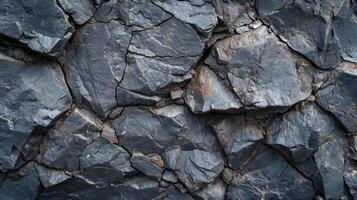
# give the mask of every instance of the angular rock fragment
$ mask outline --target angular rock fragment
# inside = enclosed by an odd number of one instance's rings
[[[61,9],[57,6],[56,1],[42,0],[19,0],[15,1],[9,0],[4,0],[0,2],[0,35],[6,36],[12,39],[19,41],[23,43],[33,50],[41,53],[54,55],[62,52],[66,43],[71,37],[73,29],[66,16]]]
[[[349,143],[349,151],[350,157],[349,155],[350,159],[351,159],[357,162],[357,134],[352,136],[351,137]]]
[[[100,117],[105,118],[117,104],[116,99],[116,87],[122,78],[126,64],[125,58],[131,36],[131,32],[124,26],[117,22],[113,21],[109,23],[101,23],[87,24],[79,29],[68,51],[68,58],[65,70],[67,73],[68,82],[76,99],[78,104],[84,103],[91,107]]]
[[[81,25],[82,25],[88,21],[93,15],[95,11],[95,9],[93,5],[91,0],[83,0],[79,1],[73,0],[58,0],[58,1],[60,5],[64,10],[64,11],[72,17],[76,24]]]
[[[318,104],[326,110],[332,113],[346,128],[350,132],[357,132],[357,69],[357,65],[349,63],[344,63],[329,75],[329,79],[324,83],[322,84],[321,88],[317,93],[317,100]]]
[[[59,169],[65,169],[73,171],[80,169],[80,160],[79,158],[82,153],[84,148],[92,141],[84,137],[79,134],[71,134],[65,133],[55,130],[49,132],[47,136],[44,140],[41,153],[38,158],[39,162],[47,166],[52,167]]]
[[[153,2],[160,7],[173,15],[178,19],[186,23],[193,25],[198,31],[208,35],[213,31],[218,22],[217,16],[215,10],[215,9],[211,3],[202,1],[193,1],[189,0],[179,1],[170,0],[166,1],[154,0]]]
[[[259,143],[263,141],[265,133],[263,127],[256,122],[250,122],[245,120],[244,116],[229,116],[224,118],[219,119],[212,123],[213,130],[217,136],[219,141],[224,149],[228,159],[229,166],[234,169],[238,169],[242,166],[248,161],[256,154],[258,149]]]
[[[221,179],[218,178],[199,191],[193,194],[195,195],[192,195],[199,198],[197,199],[212,200],[223,200],[225,199],[226,189],[224,183]]]
[[[134,32],[129,48],[129,52],[127,59],[128,64],[122,81],[119,87],[142,94],[149,95],[165,94],[169,93],[170,88],[174,88],[181,85],[186,81],[190,79],[192,68],[198,60],[204,48],[204,43],[194,29],[188,25],[175,19],[170,19],[149,30]]]
[[[188,104],[192,111],[196,113],[203,113],[212,111],[229,112],[234,112],[243,106],[235,96],[235,94],[223,84],[215,74],[215,73],[205,66],[201,66],[195,77],[191,80],[186,89],[185,100],[186,104]]]
[[[268,148],[263,148],[265,149],[253,159],[244,170],[242,175],[234,177],[233,183],[228,188],[226,199],[232,200],[245,199],[260,199],[264,198],[269,199],[313,199],[315,196],[315,191],[310,181],[300,174],[292,167],[280,156],[272,150]]]
[[[168,182],[176,183],[178,180],[175,174],[174,173],[174,172],[168,170],[164,170],[166,171],[163,173],[162,179]]]
[[[181,182],[190,190],[193,191],[200,189],[203,186],[213,181],[220,174],[224,167],[224,161],[222,155],[218,152],[212,152],[204,151],[196,149],[191,151],[182,151],[182,153],[178,159],[176,165],[176,173]]]
[[[126,89],[124,89],[119,86],[116,91],[117,97],[118,106],[122,106],[139,105],[153,105],[160,101],[161,99],[161,97],[157,96],[149,96],[131,91]]]
[[[265,27],[261,27],[253,31],[240,35],[235,35],[225,39],[216,43],[210,55],[205,62],[222,78],[229,80],[236,94],[247,109],[266,108],[276,108],[287,107],[307,98],[311,92],[311,71],[312,69],[307,61],[298,57],[289,51],[286,45],[278,40],[278,38]]]
[[[326,198],[339,198],[343,196],[343,184],[344,148],[343,139],[344,135],[343,131],[336,126],[336,122],[321,109],[313,103],[300,104],[296,109],[292,110],[281,117],[273,121],[269,126],[267,130],[268,138],[268,143],[278,149],[300,169],[306,176],[314,176],[317,174],[321,177],[320,180],[313,177],[314,183],[318,188],[324,194]],[[315,159],[308,160],[311,156]]]
[[[129,107],[125,108],[121,116],[113,121],[113,125],[120,144],[131,152],[138,151],[146,154],[155,153],[160,154],[165,149],[173,145],[181,146],[183,150],[201,149],[209,151],[213,151],[218,149],[217,140],[208,128],[204,119],[194,115],[184,107],[171,105],[157,109],[144,107]]]
[[[153,163],[148,156],[143,155],[143,154],[138,152],[134,152],[132,155],[131,160],[132,166],[139,171],[146,175],[150,177],[152,177],[158,180],[161,179],[162,173],[163,173],[163,169]]]
[[[32,200],[36,199],[40,190],[40,182],[36,171],[34,162],[30,162],[24,166],[17,172],[11,174],[4,180],[0,186],[0,200],[6,200],[10,199],[13,200]]]
[[[276,2],[270,1],[258,1],[257,6],[258,12],[263,21],[269,25],[283,40],[287,42],[289,46],[314,62],[318,66],[322,68],[331,68],[340,62],[341,56],[346,60],[356,62],[357,54],[357,49],[354,42],[357,38],[356,17],[354,5],[349,1],[343,1],[329,0],[321,2],[299,1],[285,1]]]
[[[66,172],[60,170],[50,169],[44,166],[40,165],[35,165],[39,178],[42,184],[45,188],[58,184],[70,178],[70,176],[65,173]]]
[[[170,147],[165,149],[163,153],[163,158],[165,163],[165,167],[168,169],[175,170],[176,168],[176,164],[177,160],[181,153],[181,147],[179,146],[172,146]]]
[[[131,166],[130,159],[130,154],[122,148],[112,144],[108,141],[102,138],[100,138],[88,145],[83,151],[80,158],[80,167],[82,171],[78,173],[80,176],[85,178],[93,182],[98,183],[106,184],[117,183],[121,183],[133,176],[137,174],[136,170]]]
[[[38,199],[41,200],[70,199],[86,200],[91,199],[120,199],[135,200],[139,199],[148,200],[155,199],[155,197],[159,195],[159,190],[158,183],[148,178],[139,176],[132,179],[122,184],[114,186],[106,187],[97,187],[77,178],[69,179],[64,182],[53,187],[48,188],[44,190],[41,194]]]
[[[71,102],[71,98],[62,73],[59,66],[54,62],[43,60],[39,60],[27,63],[21,61],[0,53],[0,66],[1,70],[0,79],[0,95],[2,100],[0,102],[0,169],[13,169],[21,151],[31,132],[37,127],[47,127],[53,124],[61,114],[70,108]]]
[[[143,29],[152,28],[158,25],[164,21],[170,18],[170,15],[154,4],[150,1],[144,0],[128,0],[124,1],[118,0],[110,0],[104,2],[98,9],[94,17],[99,21],[108,22],[112,19],[119,19],[123,21],[126,25],[131,26],[136,26],[139,28],[145,28]]]

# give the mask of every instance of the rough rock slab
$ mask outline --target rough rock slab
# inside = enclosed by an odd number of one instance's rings
[[[323,83],[320,89],[317,93],[317,100],[318,104],[326,110],[332,113],[346,128],[350,132],[357,132],[357,65],[349,63],[342,63],[336,70],[330,73],[329,78],[325,83]]]
[[[0,4],[0,35],[6,36],[25,44],[34,51],[46,54],[55,55],[63,52],[65,45],[71,37],[73,31],[73,27],[69,22],[67,17],[54,0],[19,0],[15,1],[9,0],[3,0]]]
[[[278,38],[265,27],[261,27],[256,30],[239,35],[235,35],[217,42],[214,46],[209,57],[204,62],[219,75],[222,79],[228,79],[238,97],[245,107],[250,109],[275,108],[287,107],[307,98],[311,92],[311,86],[312,82],[310,65],[306,60],[299,58],[291,52],[286,45],[278,40]]]
[[[95,9],[93,5],[91,0],[83,0],[79,1],[73,0],[58,0],[58,2],[65,12],[72,17],[76,24],[81,25],[82,25],[88,21],[93,15],[95,11]]]
[[[88,104],[100,117],[104,118],[117,106],[116,97],[116,87],[121,80],[126,66],[125,59],[129,43],[131,36],[131,32],[124,26],[117,22],[113,21],[109,23],[100,23],[86,24],[78,30],[68,51],[68,59],[65,68],[69,85],[78,104],[83,103]]]
[[[47,127],[53,124],[60,115],[70,108],[71,103],[71,98],[62,73],[58,64],[54,62],[45,60],[39,60],[32,63],[28,63],[21,61],[0,53],[0,67],[2,72],[0,75],[0,97],[1,95],[0,107],[0,169],[11,169],[13,168],[24,145],[31,132],[37,127]]]

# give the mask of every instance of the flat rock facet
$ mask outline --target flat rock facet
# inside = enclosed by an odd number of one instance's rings
[[[278,38],[265,27],[261,27],[253,31],[227,38],[216,43],[210,55],[205,62],[221,77],[229,80],[236,94],[243,104],[248,108],[287,107],[307,98],[311,92],[311,84],[312,80],[310,72],[311,69],[306,61],[298,58],[292,53],[291,53],[286,45],[278,40]]]

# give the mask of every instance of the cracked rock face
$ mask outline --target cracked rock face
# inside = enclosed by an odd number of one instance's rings
[[[0,8],[0,200],[96,200],[100,199],[117,200],[204,200],[287,199],[296,200],[333,199],[350,200],[357,199],[357,53],[356,2],[348,0],[307,1],[303,0],[60,0],[1,0]]]

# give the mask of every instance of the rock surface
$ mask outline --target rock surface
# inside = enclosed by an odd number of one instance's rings
[[[96,200],[100,199],[153,200],[289,199],[293,200],[334,199],[348,200],[357,199],[357,67],[357,3],[350,0],[328,0],[318,1],[296,0],[53,0],[1,0],[0,8],[0,200]]]

